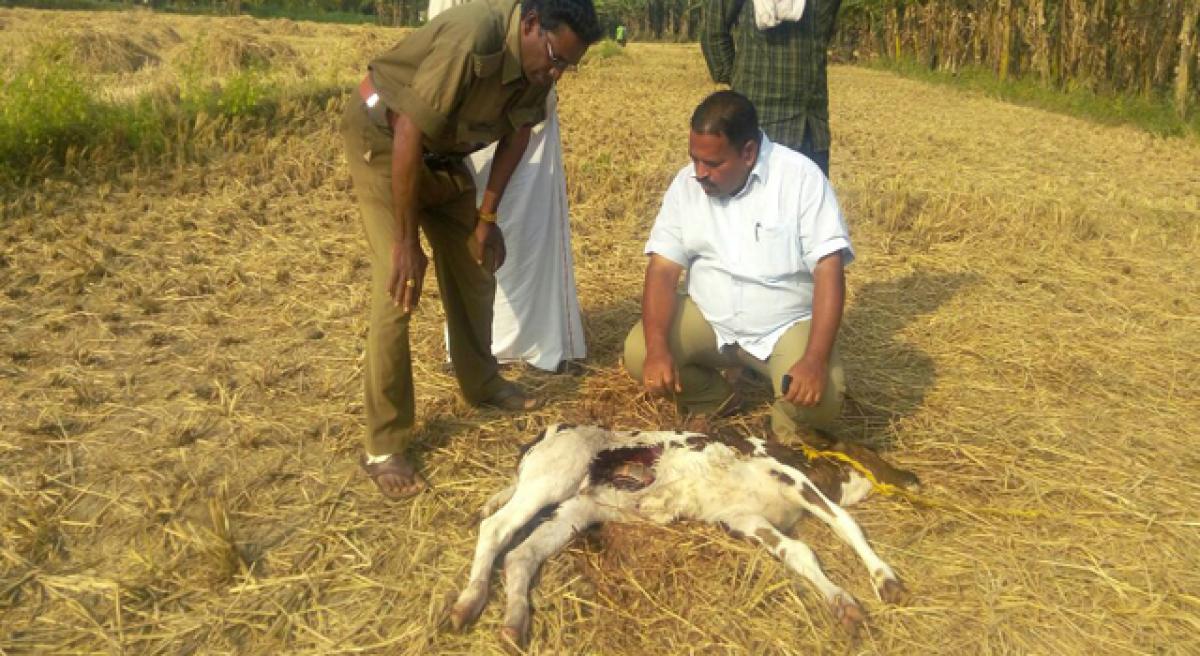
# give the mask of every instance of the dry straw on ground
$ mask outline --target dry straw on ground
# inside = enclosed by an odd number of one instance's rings
[[[620,56],[590,62],[560,87],[578,278],[591,354],[579,378],[510,371],[551,403],[532,417],[511,417],[464,407],[443,370],[437,293],[426,296],[414,327],[423,466],[436,488],[411,502],[387,505],[355,468],[362,422],[360,385],[367,277],[363,243],[336,134],[340,102],[302,106],[279,123],[228,139],[220,122],[204,137],[232,149],[199,165],[131,169],[113,181],[78,175],[8,192],[0,242],[0,649],[8,653],[491,653],[500,611],[497,595],[476,629],[462,636],[440,632],[435,624],[446,595],[463,582],[475,539],[470,515],[511,473],[518,445],[540,426],[556,420],[594,420],[624,427],[673,425],[669,408],[643,400],[617,364],[624,333],[637,317],[644,240],[666,182],[686,160],[685,127],[689,109],[711,88],[696,47],[633,44]],[[914,601],[895,609],[875,603],[860,563],[821,525],[799,527],[832,577],[865,602],[871,628],[853,645],[840,636],[815,593],[761,550],[699,526],[608,528],[587,536],[545,567],[534,598],[533,650],[542,653],[1190,653],[1200,626],[1200,464],[1193,435],[1200,422],[1200,284],[1200,149],[1194,141],[1157,140],[1129,128],[1103,127],[860,69],[832,70],[833,177],[858,247],[842,340],[851,391],[841,433],[876,446],[923,477],[931,507],[877,497],[854,510],[878,550],[908,582]],[[199,34],[236,33],[287,46],[272,67],[315,71],[349,86],[357,68],[396,32],[272,21],[55,13],[44,19],[102,33],[130,20],[144,30],[119,30],[167,67]],[[753,389],[756,406],[732,425],[757,431],[765,415],[765,392]],[[6,49],[15,23],[43,14],[4,12]],[[154,29],[180,38],[140,39]]]

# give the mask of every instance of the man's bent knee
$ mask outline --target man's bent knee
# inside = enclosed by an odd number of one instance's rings
[[[632,327],[625,340],[622,360],[626,371],[631,377],[640,382],[642,378],[643,367],[645,359],[645,340],[641,320]]]

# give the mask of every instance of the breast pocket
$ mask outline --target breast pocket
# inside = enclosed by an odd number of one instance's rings
[[[756,237],[752,261],[756,271],[765,281],[776,282],[787,280],[798,274],[803,267],[802,254],[797,233],[794,228],[787,226],[761,226],[756,229]]]
[[[499,80],[499,73],[503,52],[490,55],[474,55],[474,79],[456,113],[457,123],[455,138],[461,144],[489,143],[498,139],[505,131],[502,124],[503,108],[507,101],[506,94]]]
[[[486,144],[496,140],[504,133],[500,116],[495,105],[495,98],[480,97],[484,94],[477,94],[463,104],[458,116],[458,124],[454,135],[457,142],[461,144]]]

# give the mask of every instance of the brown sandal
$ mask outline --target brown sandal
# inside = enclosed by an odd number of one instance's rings
[[[526,412],[536,410],[542,407],[543,403],[541,399],[527,396],[518,386],[510,383],[503,387],[500,392],[491,398],[481,403],[481,405],[511,412]]]
[[[398,454],[392,454],[388,459],[377,463],[369,463],[365,455],[360,460],[360,466],[384,496],[392,500],[399,500],[415,496],[429,487],[426,481],[408,460]],[[399,486],[400,491],[389,492],[381,482],[381,477],[390,476],[408,482]]]

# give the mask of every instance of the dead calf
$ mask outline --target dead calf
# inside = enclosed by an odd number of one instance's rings
[[[665,524],[682,518],[717,523],[754,540],[817,587],[844,628],[853,633],[865,618],[859,603],[824,575],[811,548],[784,533],[807,511],[828,524],[863,559],[880,600],[896,603],[905,589],[893,571],[870,547],[858,525],[843,508],[868,497],[873,484],[848,465],[824,459],[810,461],[802,452],[757,438],[721,437],[675,431],[614,431],[592,426],[550,426],[521,458],[515,482],[488,500],[481,512],[483,519],[469,579],[450,611],[450,623],[460,631],[477,619],[486,603],[492,564],[518,531],[545,508],[557,506],[553,516],[537,526],[522,543],[514,546],[505,556],[506,608],[501,638],[523,647],[527,642],[530,625],[529,588],[537,568],[549,557],[561,551],[576,534],[599,522],[641,520]],[[879,478],[902,486],[917,483],[914,475],[891,467],[871,451],[868,458],[855,454]]]

